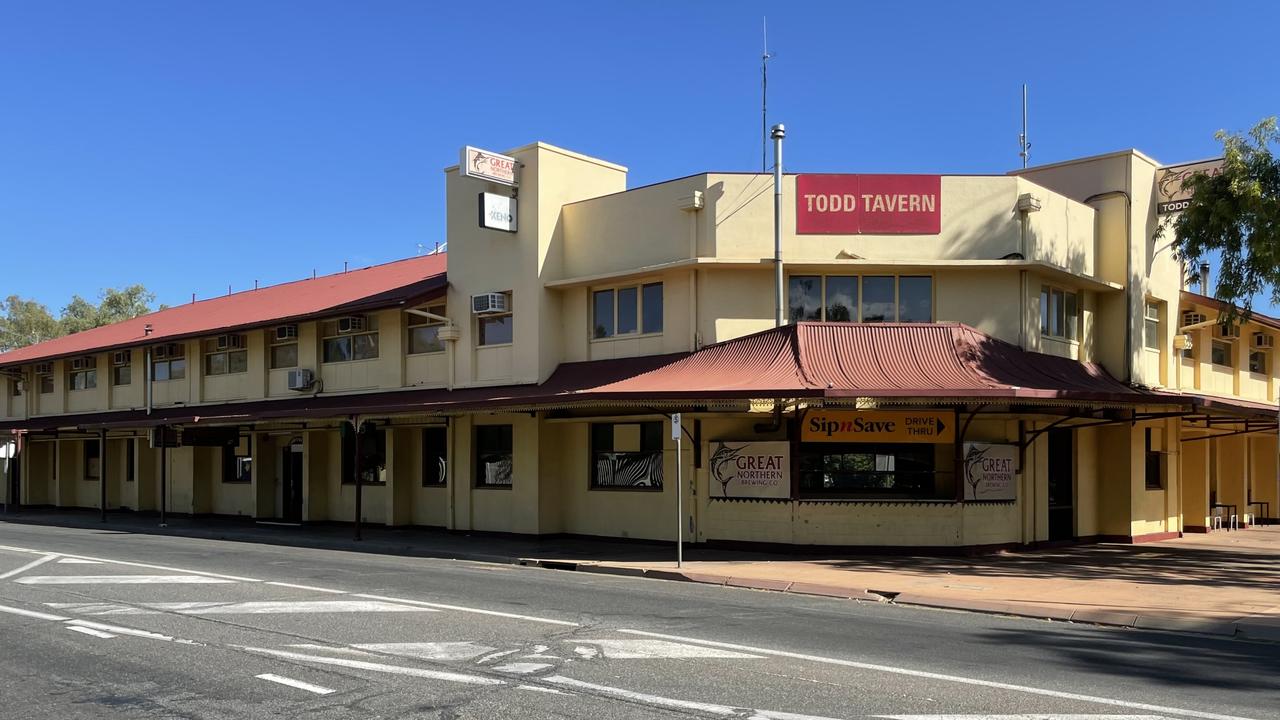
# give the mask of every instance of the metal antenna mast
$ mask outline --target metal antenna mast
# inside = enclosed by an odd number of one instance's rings
[[[1028,107],[1027,92],[1027,86],[1024,82],[1022,86],[1022,131],[1019,137],[1020,152],[1019,155],[1022,161],[1022,167],[1025,169],[1028,165],[1031,144],[1028,139],[1027,128],[1027,111]]]
[[[762,72],[762,172],[767,171],[767,148],[769,136],[767,120],[767,61],[775,56],[767,50],[767,16],[762,20],[763,37]]]

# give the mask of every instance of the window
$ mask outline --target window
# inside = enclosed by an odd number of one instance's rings
[[[362,484],[386,484],[386,456],[385,430],[369,422],[364,422],[359,439],[360,464]],[[351,424],[344,422],[340,427],[341,449],[341,483],[346,484],[354,484],[356,480],[356,436]]]
[[[513,483],[512,475],[513,455],[513,430],[511,425],[484,425],[475,427],[475,483],[477,487],[511,487]]]
[[[113,386],[131,385],[131,352],[126,350],[113,353],[112,358],[112,382]]]
[[[591,489],[661,489],[663,477],[663,424],[657,420],[637,423],[604,423],[591,425]]]
[[[370,316],[365,319],[365,330],[358,333],[340,333],[338,320],[325,321],[321,324],[322,340],[322,363],[332,363],[375,359],[379,357],[379,338],[376,317]]]
[[[1040,328],[1042,336],[1071,341],[1079,341],[1079,317],[1080,305],[1077,293],[1042,284],[1040,303]]]
[[[278,338],[277,330],[273,328],[267,331],[267,338],[269,342],[268,359],[270,369],[281,369],[298,367],[298,342],[294,331],[295,337],[282,340]]]
[[[1163,428],[1146,427],[1145,432],[1145,488],[1151,490],[1158,490],[1164,488],[1163,467]]]
[[[810,443],[801,445],[800,466],[800,491],[803,495],[874,499],[879,498],[924,499],[936,498],[934,445],[924,444],[844,444]]]
[[[136,480],[136,455],[137,441],[133,439],[127,439],[124,444],[126,461],[125,482],[132,482]]]
[[[1267,374],[1268,370],[1268,351],[1253,349],[1249,355],[1249,369],[1251,373],[1263,374]]]
[[[791,276],[788,287],[789,317],[791,322],[810,321],[847,322],[932,322],[932,276],[808,276]]]
[[[96,369],[89,369],[85,370],[73,371],[68,374],[68,389],[74,391],[88,390],[96,388]]]
[[[1233,343],[1221,340],[1213,340],[1211,344],[1211,362],[1216,365],[1227,367],[1233,367],[1232,357],[1234,348]]]
[[[422,485],[434,487],[446,485],[448,475],[447,428],[441,426],[423,428],[422,435],[423,456],[422,461]]]
[[[158,381],[179,380],[185,378],[185,344],[171,344],[153,349],[153,380]]]
[[[83,450],[84,460],[83,464],[84,472],[84,479],[94,481],[99,480],[101,476],[101,446],[99,440],[87,440],[83,442]]]
[[[52,374],[41,374],[37,376],[37,380],[40,394],[50,394],[54,392],[54,382]]]
[[[241,348],[245,345],[243,336],[228,336],[239,339],[227,343],[223,339],[208,339],[203,342],[204,360],[204,371],[207,376],[243,373],[247,372],[247,350],[227,347],[225,345],[237,345]],[[225,343],[224,347],[219,349],[220,340]]]
[[[599,339],[642,333],[647,334],[663,332],[662,316],[663,310],[662,283],[652,283],[644,285],[593,291],[592,296],[592,338]]]
[[[1160,350],[1160,302],[1145,302],[1144,313],[1144,345],[1147,349]]]
[[[235,446],[222,446],[222,483],[249,483],[252,479],[252,460],[250,444],[252,438],[246,436],[239,438],[239,444]]]
[[[477,346],[487,346],[509,344],[513,342],[513,315],[510,311],[506,313],[480,316],[477,321]],[[511,307],[511,293],[507,292],[507,308]]]
[[[9,386],[11,396],[18,397],[21,395],[21,381],[17,379],[10,379],[8,384]]]
[[[407,313],[406,318],[408,329],[407,354],[419,354],[444,352],[444,343],[438,337],[439,329],[446,324],[442,321],[411,313]],[[425,311],[444,318],[446,309],[445,305],[436,305],[427,307]]]

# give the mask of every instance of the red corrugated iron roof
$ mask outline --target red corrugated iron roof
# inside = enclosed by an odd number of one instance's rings
[[[1214,308],[1224,313],[1228,312],[1233,308],[1231,304],[1210,296],[1183,290],[1181,294],[1181,300]],[[1250,315],[1249,320],[1274,329],[1280,329],[1280,319],[1255,311]]]
[[[1024,350],[965,325],[953,323],[883,324],[802,322],[709,346],[683,359],[636,377],[583,391],[598,396],[775,397],[780,395],[838,397],[992,397],[1162,402],[1162,396],[1134,389],[1113,378],[1099,365]]]
[[[62,337],[0,354],[0,367],[210,334],[303,319],[323,314],[371,310],[444,294],[447,255],[442,253],[402,260],[331,275],[281,284],[177,306],[129,320]],[[144,335],[144,326],[152,325],[152,335]]]

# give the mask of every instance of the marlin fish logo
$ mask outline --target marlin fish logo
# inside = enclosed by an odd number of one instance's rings
[[[966,484],[970,485],[972,498],[976,500],[977,487],[980,483],[981,478],[975,475],[974,471],[983,461],[987,453],[990,448],[984,448],[980,450],[977,445],[971,445],[964,458],[964,468]]]
[[[712,477],[722,486],[722,496],[727,497],[727,487],[733,480],[735,476],[729,473],[729,466],[744,450],[746,446],[734,448],[726,443],[720,443],[710,460],[710,469]]]

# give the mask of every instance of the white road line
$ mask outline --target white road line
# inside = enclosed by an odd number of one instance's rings
[[[152,569],[222,578],[229,580],[243,582],[263,582],[259,579],[229,575],[196,570],[184,569],[139,562],[116,560],[104,558],[65,553],[52,553],[57,556],[82,560]],[[35,554],[47,554],[46,552],[28,548],[0,545],[0,550],[8,550],[16,552]]]
[[[55,559],[59,556],[55,554],[49,554],[37,559],[18,568],[6,572],[0,575],[0,580],[16,576],[31,569]]]
[[[552,688],[548,688],[531,685],[517,685],[516,689],[560,695],[571,695],[563,691]]]
[[[884,715],[872,716],[892,720],[1170,720],[1159,715],[1086,714],[958,714],[952,715],[930,714],[920,715]]]
[[[68,625],[65,629],[103,639],[111,639],[118,636],[103,631],[92,628],[73,625]]]
[[[69,619],[61,616],[45,613],[18,608],[0,605],[0,612],[13,614],[25,617],[50,621],[65,621]]]
[[[1116,699],[980,679],[911,669],[886,665],[846,660],[731,643],[727,643],[674,635],[635,630],[622,629],[617,632],[704,645],[766,655],[895,674],[1027,693],[1041,696],[1080,701],[1152,712],[1198,718],[1205,720],[1253,720],[1247,718]]]
[[[577,639],[564,641],[577,644],[597,646],[607,659],[699,659],[704,658],[727,659],[765,659],[760,655],[756,655],[704,646],[673,642],[662,640],[634,638],[622,639]],[[588,657],[580,652],[583,657]]]
[[[269,673],[261,674],[255,676],[256,678],[288,686],[321,695],[326,695],[335,692],[335,690],[328,688],[281,676]]]
[[[228,584],[235,581],[218,578],[194,575],[109,575],[105,576],[26,576],[13,581],[20,584],[62,585],[75,584]]]
[[[265,581],[264,584],[311,591],[334,594],[347,594],[347,591],[310,586],[298,584],[276,581]]]
[[[763,710],[754,710],[709,703],[676,699],[581,681],[558,675],[552,675],[541,680],[562,687],[568,687],[616,698],[657,707],[697,711],[722,716],[741,717],[749,713],[749,720],[835,720],[834,718]]]
[[[351,659],[319,656],[273,649],[242,646],[247,651],[288,659],[325,665],[330,665],[407,676],[478,685],[504,685],[504,681],[497,679],[451,672],[434,671],[417,668],[384,664]]]
[[[363,600],[355,601],[245,601],[241,602],[209,601],[154,602],[129,605],[106,603],[45,603],[51,608],[83,615],[144,615],[166,613],[190,615],[248,614],[296,614],[341,613],[398,612],[433,613],[440,611],[430,608]]]
[[[492,660],[511,655],[520,652],[517,650],[506,650],[492,653],[476,660],[476,664],[483,664]]]
[[[67,620],[67,625],[91,628],[108,632],[142,638],[172,642],[176,641],[174,637],[152,632],[127,627],[111,625],[76,619]]]
[[[449,661],[467,661],[494,650],[495,648],[466,641],[461,642],[424,642],[357,644],[352,647],[360,650],[426,660]]]
[[[515,674],[528,674],[536,672],[552,667],[550,663],[511,663],[497,666],[492,669],[497,671]]]
[[[573,627],[580,627],[579,623],[504,612],[422,601],[359,593],[354,593],[354,597],[359,597],[398,603],[406,603],[436,608],[522,620]]]
[[[76,558],[65,558],[58,560],[58,564],[103,564],[101,561]]]

